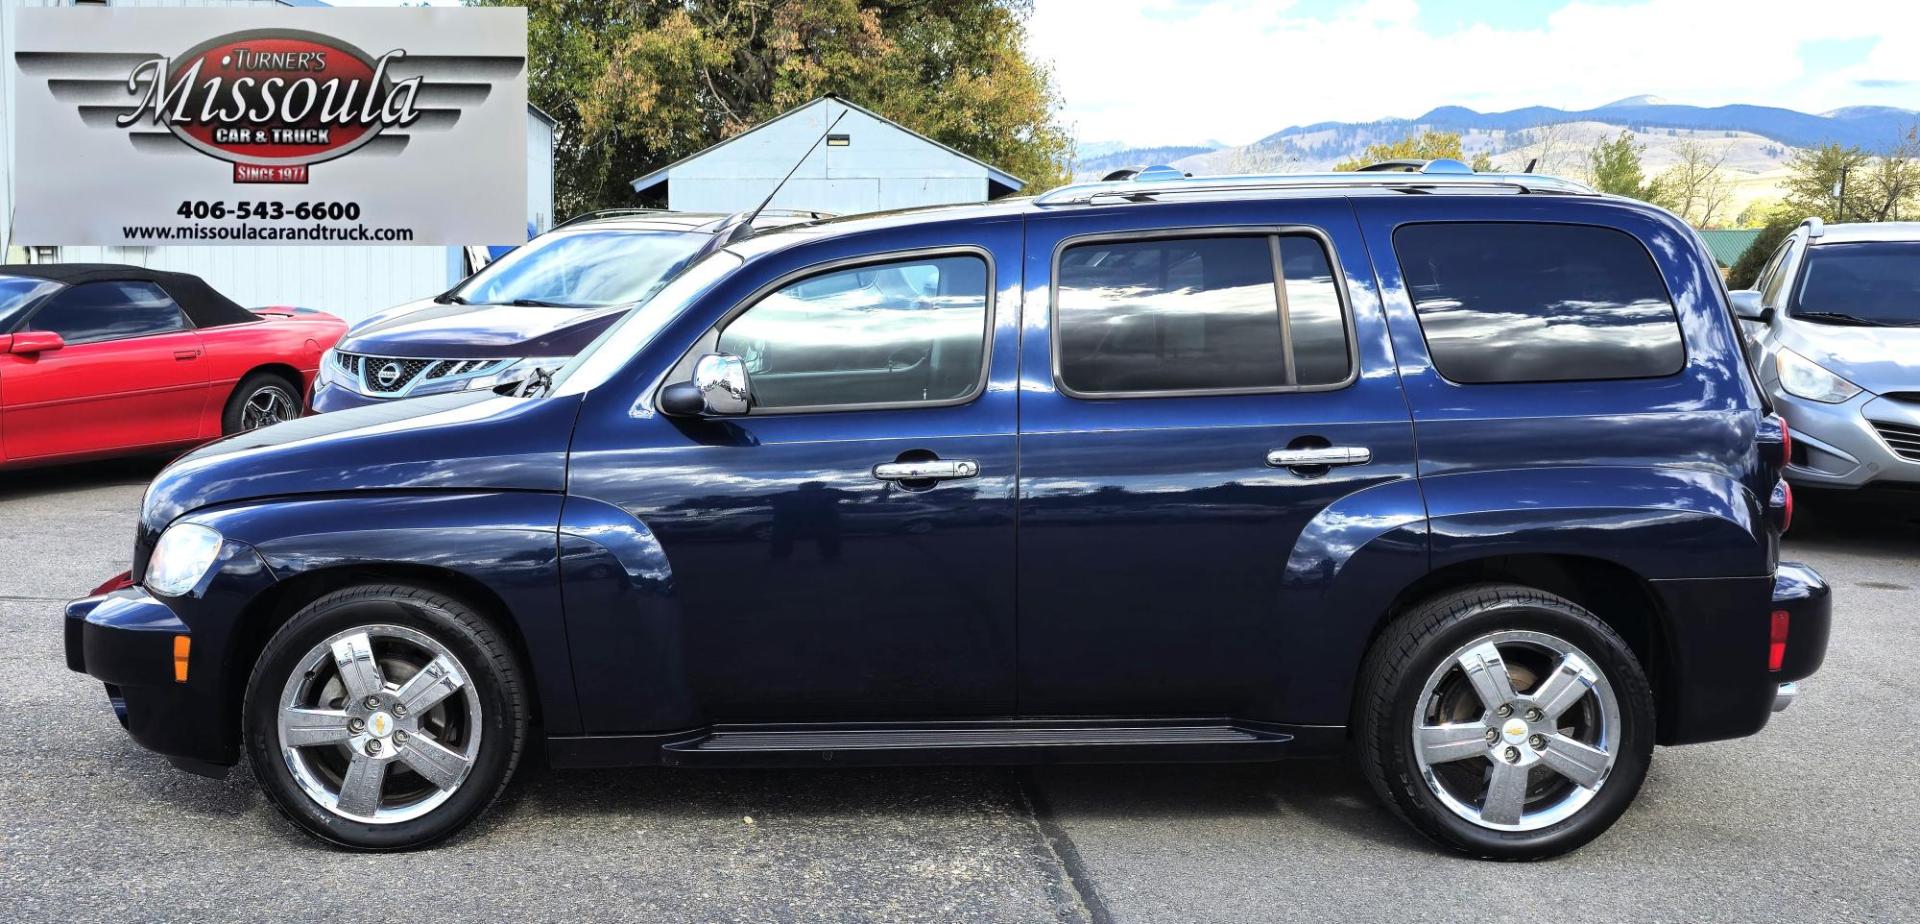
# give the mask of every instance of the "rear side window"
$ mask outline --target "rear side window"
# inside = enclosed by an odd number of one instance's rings
[[[73,344],[130,338],[185,330],[188,325],[179,307],[165,291],[152,282],[96,282],[77,285],[55,296],[29,318],[25,330],[55,332],[67,343]]]
[[[857,406],[953,403],[969,399],[983,383],[988,316],[989,266],[981,257],[968,255],[916,258],[824,273],[782,286],[732,321],[721,333],[717,348],[746,360],[756,410],[835,409]]]
[[[1159,393],[1244,392],[1337,385],[1349,378],[1352,360],[1344,309],[1325,249],[1316,238],[1297,234],[1164,238],[1075,244],[1062,251],[1056,273],[1056,363],[1059,382],[1067,392],[1080,396],[1122,396]]]
[[[1436,369],[1451,381],[1475,384],[1663,377],[1678,372],[1684,364],[1684,347],[1677,317],[1664,281],[1645,246],[1626,232],[1595,226],[1537,223],[1439,223],[1402,226],[1393,235],[1396,252]]]

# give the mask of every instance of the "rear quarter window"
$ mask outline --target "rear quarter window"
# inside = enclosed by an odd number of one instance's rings
[[[1675,375],[1684,366],[1685,350],[1677,316],[1664,280],[1644,244],[1624,231],[1592,225],[1503,222],[1499,223],[1433,223],[1401,226],[1393,235],[1396,255],[1436,370],[1453,382],[1476,384],[1648,378]]]

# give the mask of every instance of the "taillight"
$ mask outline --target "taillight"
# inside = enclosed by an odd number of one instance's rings
[[[1785,533],[1791,528],[1794,512],[1794,497],[1791,483],[1782,480],[1781,484],[1783,491],[1783,510],[1781,520],[1781,534]]]
[[[1771,613],[1770,630],[1770,642],[1768,659],[1769,671],[1776,672],[1783,668],[1789,631],[1790,613],[1785,610],[1776,610]]]
[[[1768,464],[1783,468],[1791,463],[1791,438],[1787,423],[1783,417],[1777,414],[1770,414],[1763,418],[1756,434],[1763,461]]]

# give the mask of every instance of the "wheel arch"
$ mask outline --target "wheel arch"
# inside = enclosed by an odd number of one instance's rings
[[[228,679],[222,707],[237,706],[253,663],[275,631],[303,607],[327,593],[356,584],[393,583],[420,586],[463,601],[491,623],[514,652],[529,682],[531,715],[544,731],[563,734],[577,731],[578,708],[560,591],[557,534],[561,497],[538,491],[327,494],[266,499],[195,513],[196,519],[257,552],[273,582],[234,604],[218,617],[232,622],[221,658]]]
[[[429,590],[452,597],[473,608],[492,627],[502,633],[532,688],[538,688],[538,678],[524,634],[505,601],[487,584],[457,570],[408,562],[373,561],[338,565],[299,573],[277,582],[249,601],[239,614],[226,654],[227,689],[223,693],[223,711],[238,723],[249,677],[271,636],[305,606],[336,590],[371,584],[401,584]],[[529,715],[536,730],[542,726],[543,705],[539,696],[528,697]]]
[[[1658,705],[1672,702],[1671,685],[1675,679],[1669,615],[1649,579],[1618,561],[1599,556],[1560,551],[1495,554],[1460,559],[1431,570],[1401,589],[1373,627],[1364,650],[1369,652],[1389,625],[1427,599],[1475,584],[1515,584],[1544,591],[1577,603],[1619,633],[1647,673]],[[1354,700],[1355,716],[1366,693],[1356,685]],[[1661,726],[1668,724],[1664,707],[1656,711]]]

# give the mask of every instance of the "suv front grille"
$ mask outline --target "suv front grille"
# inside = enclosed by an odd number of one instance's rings
[[[1908,461],[1920,462],[1920,427],[1916,427],[1872,421],[1872,425],[1896,455]]]
[[[335,360],[339,368],[356,379],[364,393],[371,395],[396,395],[405,393],[417,385],[446,379],[466,377],[496,371],[510,363],[511,359],[425,359],[377,356],[337,352]]]

